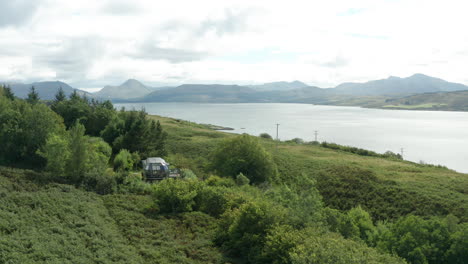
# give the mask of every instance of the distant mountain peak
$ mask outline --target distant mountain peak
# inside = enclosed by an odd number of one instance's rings
[[[139,81],[135,79],[129,79],[118,86],[114,86],[108,85],[104,86],[104,88],[99,91],[95,93],[95,95],[102,98],[119,99],[124,99],[135,98],[143,96],[150,93],[153,90]]]
[[[129,79],[122,84],[123,85],[144,85],[141,82],[135,79],[129,78],[131,79]]]

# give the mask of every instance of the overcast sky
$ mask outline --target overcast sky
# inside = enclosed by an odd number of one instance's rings
[[[349,0],[307,1],[199,0],[195,1],[115,0],[110,1],[82,0],[0,0],[0,80],[28,82],[48,80],[61,80],[77,88],[95,88],[110,84],[119,84],[131,77],[152,85],[191,83],[230,83],[247,84],[280,81],[300,80],[312,85],[331,87],[343,82],[382,79],[391,75],[405,77],[418,72],[455,82],[468,84],[468,7],[465,1],[380,0],[358,1]]]

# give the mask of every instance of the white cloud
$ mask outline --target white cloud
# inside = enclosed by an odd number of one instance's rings
[[[115,84],[129,78],[136,78],[149,83],[213,82],[230,83],[257,83],[281,80],[301,80],[315,85],[332,86],[344,81],[363,81],[395,75],[406,76],[419,72],[449,80],[467,84],[466,69],[468,58],[468,32],[464,27],[468,21],[464,13],[468,6],[464,1],[451,0],[443,1],[402,0],[328,1],[249,1],[245,0],[229,1],[202,0],[198,1],[154,1],[138,0],[98,1],[90,0],[72,1],[58,0],[24,1],[15,0],[0,4],[0,10],[16,16],[0,14],[0,79],[30,81],[59,79],[80,87],[97,87],[107,84]]]

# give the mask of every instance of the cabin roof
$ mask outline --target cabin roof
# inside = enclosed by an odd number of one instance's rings
[[[159,157],[150,157],[143,161],[147,164],[152,163],[159,163],[163,165],[166,165],[167,164],[165,160]]]

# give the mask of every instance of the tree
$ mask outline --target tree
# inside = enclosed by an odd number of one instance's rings
[[[67,173],[69,178],[73,183],[77,184],[82,182],[85,176],[85,165],[86,161],[87,149],[85,137],[85,130],[84,126],[77,121],[74,126],[73,125],[69,131],[70,135],[70,144],[69,142],[70,150],[70,158],[67,163]]]
[[[37,152],[46,142],[50,134],[60,133],[64,131],[61,118],[52,111],[45,104],[31,104],[27,103],[23,100],[18,100],[10,101],[4,97],[0,97],[0,163],[9,164],[16,164],[20,163],[29,167],[41,167],[45,162],[44,158],[40,156]]]
[[[248,185],[250,182],[250,181],[244,174],[240,173],[236,176],[235,182],[236,180],[236,184],[240,186],[244,185]]]
[[[218,145],[212,156],[212,168],[222,176],[232,177],[235,178],[239,173],[243,173],[247,177],[248,177],[251,183],[256,184],[261,183],[267,180],[274,180],[278,173],[276,165],[273,161],[270,154],[260,145],[257,138],[245,134],[224,141]]]
[[[113,165],[115,171],[130,171],[133,167],[133,159],[132,155],[128,150],[124,149],[123,149],[115,156],[114,160]]]
[[[26,101],[31,104],[37,104],[39,101],[39,95],[36,91],[35,87],[33,86],[32,86],[29,93],[28,93]]]
[[[61,102],[66,100],[66,96],[61,86],[60,87],[55,96],[54,104],[55,103]]]
[[[37,153],[47,160],[45,169],[53,174],[52,176],[56,178],[63,177],[66,173],[66,167],[70,157],[69,139],[63,136],[56,134],[51,134],[47,140],[45,145]]]
[[[267,139],[272,139],[272,136],[267,133],[261,133],[259,136],[259,137]]]
[[[14,94],[11,89],[10,86],[3,86],[3,97],[4,95],[7,99],[12,100],[16,99],[15,98]]]
[[[126,149],[132,152],[139,152],[142,158],[153,156],[165,156],[167,153],[165,149],[165,143],[167,135],[163,130],[159,122],[147,119],[147,114],[143,111],[127,111],[129,112],[120,111],[117,117],[113,117],[109,124],[104,129],[101,134],[105,141],[112,145],[113,151],[114,153],[118,153],[121,149]]]
[[[203,183],[194,180],[182,180],[166,179],[155,185],[154,190],[154,197],[156,201],[156,205],[160,212],[165,213],[175,213],[188,212],[192,211],[195,204],[195,198],[197,194],[198,185]]]

